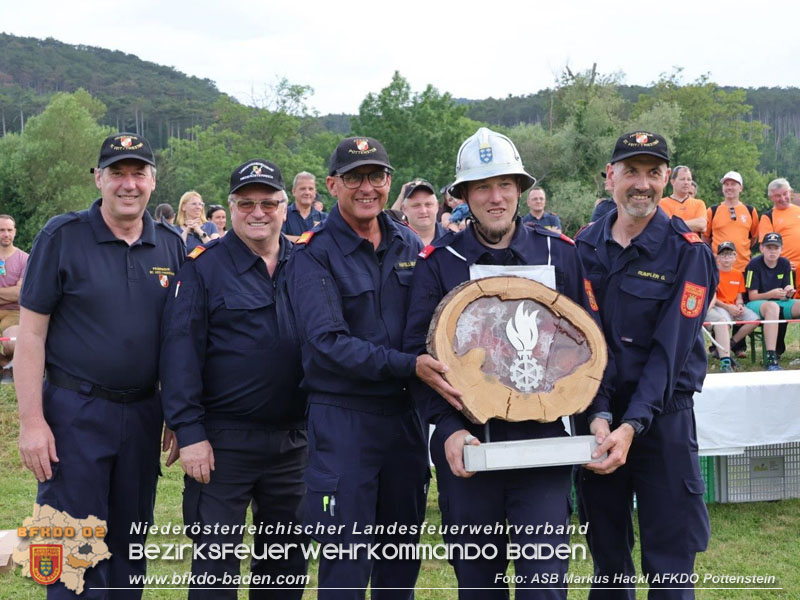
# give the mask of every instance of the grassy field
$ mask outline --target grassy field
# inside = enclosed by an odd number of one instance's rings
[[[698,556],[696,571],[702,580],[705,575],[774,575],[779,590],[753,590],[705,589],[698,593],[698,598],[715,600],[777,598],[800,599],[800,573],[798,533],[800,529],[800,499],[742,504],[710,504],[712,536],[708,551]],[[11,385],[2,385],[0,389],[0,529],[14,529],[30,514],[35,498],[36,486],[34,478],[21,464],[16,446],[17,428],[16,402]],[[449,565],[443,561],[428,561],[423,564],[418,584],[417,598],[435,600],[456,598],[455,578]],[[182,473],[178,465],[166,470],[159,483],[155,522],[181,524]],[[0,599],[45,598],[44,589],[29,579],[21,578],[19,568],[0,575]],[[189,560],[182,562],[151,561],[148,574],[169,574],[190,571]],[[787,351],[781,362],[785,367],[800,356],[796,327],[791,327]],[[185,598],[187,590],[145,590],[144,599]],[[426,520],[430,523],[440,524],[435,484],[429,494]],[[591,558],[570,563],[570,572],[579,575],[591,575]],[[154,541],[161,543],[189,543],[188,538],[159,536]],[[588,591],[574,588],[569,591],[569,600],[585,599]],[[316,581],[316,564],[310,566],[311,582],[308,587],[313,588]],[[759,365],[751,365],[748,359],[740,361],[746,370],[759,370]],[[440,539],[423,536],[423,543],[441,543]],[[637,598],[646,598],[646,587],[638,591]],[[304,597],[313,599],[316,594],[309,588]],[[572,543],[584,543],[582,536],[574,536]],[[717,362],[713,361],[709,371],[717,371]],[[240,591],[239,598],[246,598],[246,591]]]

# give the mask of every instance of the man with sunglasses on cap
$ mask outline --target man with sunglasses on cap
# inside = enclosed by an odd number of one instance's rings
[[[599,443],[595,456],[609,453],[602,462],[585,465],[577,475],[581,520],[588,525],[587,539],[594,561],[595,582],[589,598],[635,598],[633,559],[633,493],[637,497],[643,573],[648,576],[651,598],[694,598],[692,584],[673,584],[665,575],[692,575],[696,552],[705,550],[709,537],[709,518],[703,499],[704,486],[698,458],[692,396],[701,389],[708,364],[701,331],[704,316],[719,279],[711,251],[680,217],[669,218],[658,206],[669,179],[669,152],[663,136],[639,130],[618,138],[607,171],[618,209],[583,229],[575,240],[601,320],[611,360],[603,378],[610,397],[596,399],[585,420]]]
[[[86,210],[55,216],[45,225],[34,240],[20,299],[21,310],[15,372],[20,424],[19,448],[24,465],[34,473],[39,483],[37,503],[61,510],[78,520],[93,515],[108,522],[105,540],[112,557],[85,571],[83,597],[106,597],[106,592],[92,588],[121,588],[113,596],[140,598],[142,589],[122,590],[132,585],[130,578],[145,573],[146,559],[129,558],[129,545],[145,543],[145,533],[131,532],[131,523],[151,523],[157,478],[162,415],[158,391],[159,335],[163,305],[186,252],[181,238],[170,226],[153,220],[145,209],[156,184],[155,160],[148,141],[136,134],[120,133],[104,139],[93,179],[102,196]],[[61,581],[47,587],[48,598],[77,598]],[[165,446],[172,440],[165,434]]]
[[[543,525],[564,526],[570,519],[571,466],[473,473],[465,470],[463,459],[464,445],[491,442],[566,436],[562,420],[546,423],[531,421],[513,422],[491,419],[485,427],[476,425],[460,412],[463,406],[455,394],[444,394],[415,382],[411,389],[424,420],[436,426],[429,447],[435,465],[443,524],[455,527],[493,527],[507,522],[516,528],[513,533],[447,533],[444,542],[498,548],[497,558],[467,560],[455,555],[451,561],[459,583],[459,599],[508,598],[506,578],[508,544],[560,544],[569,542],[569,535],[560,532],[540,533]],[[459,284],[481,276],[480,267],[494,269],[493,274],[501,275],[503,266],[514,266],[513,274],[519,274],[523,265],[537,265],[528,271],[542,273],[551,280],[544,282],[590,310],[584,294],[582,271],[573,241],[537,223],[526,227],[518,215],[518,198],[536,182],[526,171],[511,139],[487,128],[481,128],[461,145],[456,164],[456,178],[450,189],[451,195],[465,201],[473,218],[462,232],[450,232],[423,250],[415,268],[404,345],[406,352],[425,353],[427,333],[435,310],[441,299]],[[515,560],[515,573],[525,583],[517,583],[516,598],[566,598],[565,577],[569,563],[557,557],[538,559],[522,558]]]
[[[735,171],[729,171],[720,179],[724,201],[707,209],[707,224],[703,239],[714,248],[727,241],[733,242],[736,247],[737,255],[733,268],[743,274],[751,255],[751,248],[758,239],[759,216],[755,208],[742,203],[739,198],[743,188],[743,180],[741,174]]]
[[[307,569],[300,546],[305,540],[302,535],[283,531],[302,519],[300,509],[305,490],[302,477],[307,463],[307,440],[305,426],[305,393],[298,389],[302,373],[298,345],[292,331],[285,292],[285,267],[293,247],[281,232],[287,205],[281,170],[268,160],[252,159],[237,167],[231,174],[228,200],[232,229],[226,236],[194,249],[181,269],[165,309],[161,349],[162,396],[166,424],[175,432],[185,479],[183,510],[185,524],[200,523],[202,531],[192,537],[195,544],[241,544],[247,507],[252,504],[255,548],[262,549],[265,544],[283,544],[287,551],[281,561],[255,557],[251,562],[251,573],[269,577],[273,586],[280,575],[303,575]],[[196,575],[213,574],[220,578],[239,575],[240,561],[234,554],[221,559],[193,557],[192,572]],[[251,588],[250,597],[302,598],[302,586],[277,593],[264,584]],[[236,598],[236,590],[203,589],[200,585],[190,591],[189,598]],[[232,526],[230,534],[217,533],[216,525]],[[205,526],[216,527],[208,533]]]
[[[343,139],[331,156],[326,188],[337,201],[324,224],[302,235],[288,266],[288,288],[300,338],[304,375],[301,387],[308,392],[309,465],[305,479],[308,486],[304,522],[314,527],[313,537],[323,544],[414,544],[419,538],[419,525],[424,517],[429,472],[425,445],[427,437],[407,391],[408,381],[416,375],[447,393],[454,391],[439,374],[447,368],[428,355],[418,356],[401,351],[412,271],[422,244],[415,233],[384,214],[393,171],[386,152],[380,142],[366,136]],[[319,559],[319,598],[362,598],[369,584],[373,598],[411,598],[419,567],[419,560],[373,560],[364,550],[350,557]],[[406,532],[391,533],[398,526]]]

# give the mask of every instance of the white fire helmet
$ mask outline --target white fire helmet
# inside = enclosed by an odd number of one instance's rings
[[[450,187],[450,194],[456,198],[462,199],[463,183],[480,180],[502,175],[518,175],[522,192],[535,184],[536,179],[526,172],[516,147],[508,137],[482,126],[461,145],[458,153],[456,167],[456,179]]]

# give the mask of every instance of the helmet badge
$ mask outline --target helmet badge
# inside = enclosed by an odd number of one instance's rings
[[[482,128],[479,140],[479,157],[482,163],[490,163],[493,159],[493,153],[491,145],[488,138],[489,130],[485,128]]]

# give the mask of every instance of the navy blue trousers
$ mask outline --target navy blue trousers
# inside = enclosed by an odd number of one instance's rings
[[[355,532],[355,526],[362,533],[367,526],[397,524],[418,525],[424,520],[429,472],[426,448],[426,436],[416,411],[410,410],[400,415],[382,415],[311,403],[308,417],[309,439],[309,467],[306,473],[307,491],[305,522],[310,525],[333,526],[337,533],[312,536],[321,543],[344,544],[383,544],[416,543],[420,535],[372,535]],[[318,599],[364,599],[366,586],[371,583],[371,599],[376,600],[412,598],[420,564],[418,560],[372,560],[362,551],[354,559],[330,560],[320,557]]]
[[[183,511],[185,525],[200,524],[201,533],[192,537],[195,544],[240,544],[243,538],[242,533],[220,534],[202,532],[205,525],[244,525],[248,505],[252,504],[254,525],[284,526],[301,525],[304,492],[303,473],[307,464],[307,438],[304,430],[283,431],[218,429],[207,426],[206,433],[214,452],[215,466],[209,484],[202,484],[185,475]],[[299,547],[289,551],[282,559],[252,559],[250,567],[251,573],[263,576],[269,575],[271,583],[250,587],[249,594],[250,599],[301,599],[304,587],[295,583],[289,587],[279,576],[305,574],[308,566]],[[239,575],[242,562],[233,554],[223,559],[197,558],[192,561],[192,573],[198,576],[204,574],[217,576],[217,582],[207,587],[218,589],[191,588],[189,598],[237,598],[236,590],[221,590],[224,574]],[[256,532],[252,541],[256,554],[262,554],[264,545],[306,544],[307,536],[291,532],[270,535]]]
[[[444,455],[444,441],[435,432],[431,440],[431,456],[436,467],[439,501],[443,524],[449,526],[473,525],[477,526],[516,525],[522,526],[551,525],[554,532],[548,533],[542,528],[538,533],[512,530],[508,533],[472,534],[468,532],[444,535],[445,542],[452,544],[476,544],[481,547],[492,546],[498,550],[497,557],[465,560],[455,556],[451,562],[458,580],[460,600],[504,599],[509,597],[508,585],[501,580],[508,567],[507,544],[548,544],[554,546],[569,543],[569,534],[555,532],[555,528],[568,526],[571,512],[570,495],[572,466],[560,467],[521,469],[477,473],[469,478],[459,478],[453,475]],[[554,557],[542,560],[521,558],[514,560],[515,575],[523,577],[524,583],[516,583],[515,599],[565,599],[567,595],[563,581],[568,568],[568,561]],[[545,575],[548,579],[554,575],[557,581],[553,583],[542,583]]]
[[[689,408],[655,417],[647,433],[634,439],[625,465],[610,475],[596,475],[582,468],[576,473],[581,521],[589,524],[587,538],[594,562],[595,576],[607,578],[608,584],[593,586],[589,596],[591,600],[635,600],[635,585],[614,584],[615,576],[633,577],[635,572],[632,556],[634,537],[632,517],[634,491],[637,499],[642,556],[642,571],[651,581],[648,599],[690,599],[695,597],[691,583],[652,583],[655,576],[693,574],[696,553],[705,550],[710,536],[709,516],[702,498],[705,488],[700,469],[693,409]],[[628,587],[624,589],[611,590],[606,587]]]
[[[108,590],[96,588],[126,588],[131,585],[130,576],[145,575],[146,559],[128,560],[129,543],[145,543],[145,534],[130,534],[131,522],[152,522],[156,484],[159,472],[160,439],[162,428],[161,402],[158,396],[130,404],[121,404],[98,398],[90,397],[45,382],[43,393],[43,413],[54,435],[59,462],[53,464],[53,478],[38,485],[37,503],[68,513],[74,518],[85,518],[91,514],[107,522],[106,543],[112,556],[86,571],[84,591],[80,597],[59,582],[47,587],[47,598],[52,599],[75,598],[87,599],[114,598],[141,598],[142,589]]]

